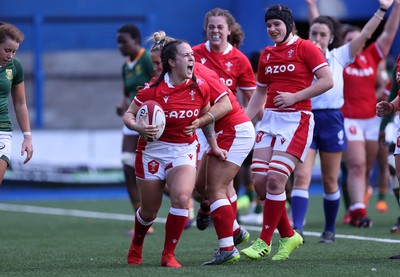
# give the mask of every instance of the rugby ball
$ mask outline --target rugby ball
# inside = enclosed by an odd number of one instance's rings
[[[142,136],[146,139],[151,141],[152,140],[157,140],[160,138],[164,131],[166,123],[166,118],[163,110],[160,104],[157,102],[153,100],[148,100],[143,103],[140,107],[136,115],[136,121],[139,121],[142,117],[147,116],[144,118],[145,124],[150,125],[157,125],[159,129],[157,133],[154,135],[149,137],[147,136]]]

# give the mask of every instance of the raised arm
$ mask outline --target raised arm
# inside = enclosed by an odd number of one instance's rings
[[[306,4],[307,4],[309,19],[309,23],[310,23],[316,18],[320,15],[318,9],[317,4],[317,0],[305,0]]]
[[[377,43],[384,56],[387,56],[389,52],[395,36],[397,32],[399,26],[400,18],[400,0],[395,0],[392,9],[388,18],[384,26],[384,30],[378,38]],[[384,1],[385,0],[381,0],[380,2]]]
[[[350,53],[351,57],[355,57],[364,47],[367,40],[371,38],[372,35],[380,24],[385,14],[385,10],[389,9],[392,4],[393,4],[393,0],[379,0],[380,7],[373,15],[363,28],[358,36],[354,37],[354,38],[350,43]],[[382,49],[380,46],[379,44],[380,49]]]

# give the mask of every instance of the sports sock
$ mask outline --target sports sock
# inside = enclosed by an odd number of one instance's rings
[[[309,194],[308,190],[295,189],[294,188],[292,192],[291,203],[293,222],[293,228],[298,228],[296,229],[302,230],[303,228],[303,223],[307,212],[309,200]]]
[[[167,219],[165,227],[166,232],[165,237],[163,255],[169,253],[173,254],[176,247],[180,238],[187,220],[188,220],[188,215],[189,213],[187,209],[180,209],[171,207]]]
[[[147,222],[142,219],[140,213],[140,208],[139,208],[136,213],[134,227],[134,234],[132,238],[132,244],[139,246],[143,245],[145,237],[149,228],[151,227],[154,221]]]
[[[233,230],[232,232],[233,227],[234,215],[232,210],[231,205],[228,199],[219,199],[211,204],[211,213],[214,226],[219,241],[219,245],[221,250],[232,250],[234,245],[233,240]]]
[[[323,198],[323,202],[325,217],[325,231],[329,231],[335,233],[335,224],[340,204],[340,191],[338,190],[337,192],[329,194],[324,194]]]
[[[283,193],[278,195],[274,195],[267,193],[267,197],[264,201],[263,222],[263,227],[260,235],[260,239],[261,239],[269,245],[271,244],[272,237],[274,232],[283,213],[286,208],[286,195],[284,191]]]

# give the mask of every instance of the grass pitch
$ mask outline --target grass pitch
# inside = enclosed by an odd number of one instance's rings
[[[369,208],[369,214],[374,221],[374,227],[370,229],[360,229],[341,224],[343,209],[339,213],[337,223],[337,236],[335,244],[322,244],[318,243],[320,233],[323,229],[324,222],[323,217],[322,200],[321,196],[311,196],[305,231],[305,244],[291,254],[290,259],[285,261],[272,261],[271,257],[276,253],[279,236],[274,234],[272,254],[257,261],[250,260],[243,256],[237,264],[222,266],[202,266],[202,263],[211,259],[218,246],[216,236],[213,227],[201,232],[194,227],[184,231],[176,251],[177,260],[184,266],[180,269],[163,268],[159,265],[164,239],[164,227],[163,220],[168,212],[169,200],[165,199],[157,221],[154,226],[156,234],[146,237],[143,256],[143,265],[134,267],[126,265],[126,255],[131,239],[123,234],[133,226],[133,214],[127,199],[105,199],[85,201],[81,200],[0,202],[0,276],[162,276],[326,276],[398,276],[400,268],[400,260],[388,260],[389,256],[400,252],[400,234],[391,234],[389,230],[400,214],[400,210],[392,195],[388,198],[389,212],[382,214],[375,212],[375,196],[373,196]],[[250,241],[257,239],[260,226],[246,226],[252,235]],[[239,250],[249,246],[249,242],[238,246]]]

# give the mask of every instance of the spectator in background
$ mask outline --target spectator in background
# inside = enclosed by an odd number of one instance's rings
[[[265,14],[265,22],[268,34],[275,45],[266,47],[260,55],[257,77],[257,87],[247,107],[246,112],[250,118],[254,118],[258,111],[264,107],[264,115],[257,130],[256,140],[253,156],[252,169],[254,185],[260,199],[264,201],[263,225],[259,238],[249,247],[240,252],[251,259],[258,259],[271,253],[272,237],[276,228],[279,230],[280,238],[278,251],[271,260],[283,260],[288,259],[291,252],[303,243],[302,237],[292,229],[286,211],[286,196],[285,189],[287,181],[298,163],[304,161],[312,140],[314,122],[311,110],[311,98],[328,90],[333,86],[332,75],[325,58],[318,47],[308,40],[304,40],[296,35],[296,29],[291,10],[287,6],[279,4],[268,8]],[[318,80],[312,84],[315,75]]]
[[[8,109],[8,96],[11,95],[18,124],[23,134],[24,139],[22,143],[21,152],[21,156],[27,155],[23,163],[29,162],[33,154],[32,137],[29,118],[29,114],[26,102],[23,67],[21,63],[15,56],[20,45],[24,39],[24,35],[16,26],[0,21],[0,91],[2,96],[0,102],[1,107],[0,114],[2,123],[0,129],[0,162],[0,184],[2,183],[6,170],[9,165],[11,157],[11,143],[13,127]]]
[[[342,154],[347,146],[344,128],[344,117],[340,110],[344,104],[343,93],[343,71],[346,66],[353,62],[356,56],[363,48],[381,22],[379,16],[373,15],[361,31],[349,42],[343,45],[340,30],[340,23],[328,16],[319,16],[315,0],[305,0],[308,6],[310,23],[309,39],[321,49],[328,63],[334,79],[334,87],[321,95],[312,98],[312,110],[315,122],[313,140],[304,162],[297,165],[294,174],[294,185],[292,193],[292,203],[293,226],[301,235],[308,205],[309,195],[308,190],[311,182],[312,170],[318,150],[320,155],[322,181],[324,189],[323,202],[325,217],[325,227],[320,239],[320,243],[331,243],[335,241],[335,224],[340,202],[340,193],[338,183],[338,178]],[[382,7],[389,8],[386,3],[382,1]]]
[[[144,86],[153,76],[153,67],[149,52],[141,47],[141,34],[138,28],[133,25],[127,24],[120,27],[117,31],[117,42],[119,50],[124,57],[129,57],[122,67],[122,74],[124,94],[121,102],[116,109],[118,115],[123,116],[130,103],[137,93],[139,88]],[[131,204],[135,212],[140,208],[140,196],[136,182],[135,171],[135,158],[139,133],[129,129],[123,125],[122,158],[123,170],[125,179],[125,183],[129,196]],[[132,237],[133,228],[126,234]],[[149,229],[149,233],[153,233],[153,229]]]
[[[216,72],[224,84],[236,95],[240,91],[243,95],[246,102],[250,98],[256,87],[255,79],[249,59],[238,49],[244,39],[244,35],[239,25],[233,16],[229,11],[220,8],[216,8],[206,13],[204,21],[204,28],[207,41],[193,47],[196,60]],[[211,221],[210,204],[208,201],[203,201],[200,206],[197,218],[197,227],[201,230],[205,230]],[[227,196],[231,204],[235,217],[237,212],[237,194],[232,182],[227,189]],[[201,172],[198,176],[196,183],[196,189],[202,194],[204,194],[205,182],[205,173]],[[200,132],[199,136],[201,148],[199,157],[201,165],[206,160],[201,160],[206,144]],[[234,228],[234,235],[240,234],[240,227],[235,219]],[[199,168],[205,168],[200,165]]]
[[[398,29],[400,18],[400,0],[395,0],[389,16],[384,26],[383,32],[379,36],[376,41],[372,43],[359,54],[356,57],[354,62],[346,67],[344,71],[344,104],[342,109],[345,119],[345,129],[348,146],[343,155],[344,160],[348,171],[348,190],[351,201],[349,210],[351,219],[350,224],[354,226],[364,228],[372,226],[372,221],[367,215],[367,211],[365,201],[365,197],[367,190],[370,172],[377,155],[379,144],[378,145],[380,119],[376,115],[375,107],[377,102],[376,93],[376,81],[378,65],[388,54]],[[381,6],[374,15],[377,19],[382,20],[387,10],[393,2],[393,0],[379,0]],[[344,30],[344,42],[350,42],[361,33],[358,29],[350,27]]]

